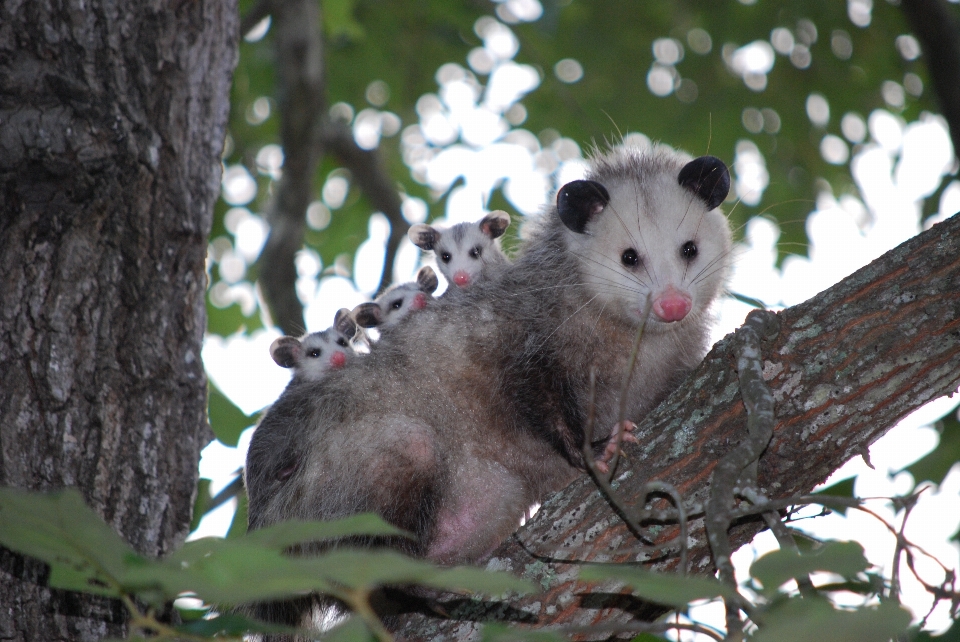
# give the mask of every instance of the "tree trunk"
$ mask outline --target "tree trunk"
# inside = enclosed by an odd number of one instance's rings
[[[188,531],[196,483],[199,451],[212,437],[206,424],[206,381],[199,353],[205,326],[206,248],[219,181],[231,75],[236,59],[236,3],[217,0],[133,2],[35,0],[0,4],[0,302],[0,484],[37,490],[77,486],[94,509],[141,553],[156,557],[180,545]],[[124,612],[115,602],[47,589],[45,566],[0,549],[0,640],[73,640],[125,635]]]
[[[929,401],[955,391],[960,383],[960,214],[905,243],[814,298],[776,314],[779,332],[761,342],[763,375],[774,395],[776,425],[773,437],[759,461],[759,486],[770,499],[785,498],[808,492],[849,459],[867,453],[866,448],[910,412]],[[655,570],[675,571],[680,564],[677,546],[654,554],[639,551],[640,545],[586,476],[548,500],[535,517],[497,550],[489,566],[516,572],[545,588],[542,592],[503,603],[462,600],[446,606],[454,619],[443,621],[410,615],[403,622],[398,639],[479,639],[480,620],[522,621],[534,627],[627,626],[633,620],[652,620],[667,610],[623,594],[613,585],[588,585],[577,581],[578,565],[584,561],[629,563],[646,562]],[[716,462],[746,437],[746,418],[736,370],[736,339],[732,334],[717,344],[687,381],[640,423],[635,433],[641,444],[623,446],[628,456],[614,486],[622,504],[638,508],[647,504],[642,485],[654,479],[670,484],[690,503],[706,504]],[[702,512],[695,512],[689,523],[690,573],[713,574],[714,567],[704,530]],[[763,526],[758,518],[735,526],[730,534],[734,549],[749,541]],[[648,540],[665,543],[679,535],[677,524],[650,525]],[[610,633],[594,633],[581,639],[606,639]]]

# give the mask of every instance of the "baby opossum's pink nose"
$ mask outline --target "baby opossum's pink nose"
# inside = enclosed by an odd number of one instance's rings
[[[653,311],[661,320],[670,322],[682,320],[689,312],[692,306],[690,298],[670,288],[653,302]]]
[[[457,286],[462,287],[469,285],[470,281],[470,277],[468,273],[464,271],[458,271],[454,274],[453,281]]]
[[[426,304],[426,298],[425,294],[421,293],[417,293],[414,297],[411,303],[410,310],[420,310],[424,308]]]
[[[331,366],[335,368],[339,368],[343,366],[346,362],[346,354],[340,351],[335,351],[330,358],[330,362]]]

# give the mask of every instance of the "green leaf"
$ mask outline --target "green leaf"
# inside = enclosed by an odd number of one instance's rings
[[[951,412],[935,424],[940,436],[940,441],[935,449],[917,461],[903,469],[910,472],[917,484],[923,481],[930,481],[936,484],[940,484],[954,464],[960,461],[960,424],[955,411]]]
[[[95,513],[85,505],[83,498],[75,488],[51,493],[31,492],[13,488],[0,488],[0,543],[10,549],[42,560],[51,566],[50,583],[51,587],[118,597],[117,578],[122,575],[128,563],[144,561],[141,557]]]
[[[513,628],[508,625],[499,623],[492,623],[483,625],[481,636],[481,642],[561,642],[567,638],[557,633],[548,631],[539,631],[517,628]]]
[[[194,504],[190,527],[189,528],[190,532],[195,531],[204,515],[210,510],[210,506],[212,499],[209,492],[211,480],[199,477],[198,481],[196,498]]]
[[[234,538],[243,536],[247,533],[248,519],[248,497],[245,491],[241,490],[237,496],[238,501],[237,508],[235,512],[229,529],[226,535],[227,538]]]
[[[666,638],[649,633],[643,633],[633,638],[632,638],[631,642],[661,642]]]
[[[292,633],[296,629],[263,622],[236,614],[227,613],[208,619],[201,619],[176,627],[181,631],[194,635],[209,637],[224,635],[238,637],[247,632],[270,633]]]
[[[247,428],[254,425],[255,421],[246,415],[210,382],[208,386],[208,416],[211,427],[218,440],[227,446],[236,447],[241,433]]]
[[[354,616],[337,626],[322,637],[323,642],[374,642],[376,638],[361,618]]]
[[[410,558],[393,551],[381,550],[337,550],[323,555],[316,559],[317,566],[330,581],[354,589],[363,589],[380,585],[403,584],[418,584],[448,591],[461,591],[497,595],[510,591],[526,593],[534,590],[533,584],[504,572],[489,572],[481,569],[465,567],[439,568],[428,562]]]
[[[128,569],[123,578],[127,590],[149,596],[149,601],[155,603],[171,599],[182,593],[192,593],[207,603],[228,606],[257,601],[279,599],[310,591],[331,592],[336,590],[320,574],[317,568],[278,551],[246,541],[242,538],[230,539],[205,538],[189,542],[166,559]]]
[[[837,497],[850,498],[854,497],[854,487],[856,480],[855,476],[840,481],[829,487],[820,490],[814,494],[833,496]],[[846,516],[846,507],[830,507],[830,509]]]
[[[749,638],[754,642],[808,642],[813,639],[819,642],[888,642],[907,629],[912,617],[908,611],[897,604],[885,602],[873,607],[864,607],[854,610],[836,610],[828,601],[806,598],[795,598],[786,601],[762,616],[757,633]]]
[[[772,595],[783,584],[791,579],[805,576],[817,571],[833,572],[846,578],[852,578],[864,571],[870,566],[864,555],[864,548],[858,542],[847,542],[831,541],[808,553],[797,553],[782,549],[768,553],[760,557],[751,565],[750,574],[763,585],[765,594]]]
[[[634,594],[646,600],[680,609],[684,608],[692,601],[722,597],[728,599],[738,599],[736,592],[715,579],[702,577],[686,577],[674,574],[656,573],[643,568],[609,565],[588,565],[580,569],[580,579],[585,581],[616,580],[626,584]]]
[[[389,524],[374,513],[364,513],[333,521],[287,521],[248,533],[245,537],[245,541],[280,551],[295,545],[352,536],[399,536],[412,538],[412,535]]]

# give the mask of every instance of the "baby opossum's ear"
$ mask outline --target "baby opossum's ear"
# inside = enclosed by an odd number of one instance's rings
[[[496,210],[484,217],[479,223],[480,230],[491,239],[495,239],[503,235],[511,221],[510,216],[505,212],[501,210]]]
[[[408,232],[408,237],[413,244],[427,251],[433,250],[440,237],[440,233],[437,229],[425,224],[418,224],[411,227]]]
[[[357,323],[353,317],[350,310],[346,308],[341,308],[335,313],[334,328],[341,334],[352,339],[356,334],[358,327]]]
[[[286,336],[277,339],[271,344],[270,351],[271,356],[276,363],[282,367],[287,368],[295,367],[302,360],[302,347],[300,341],[294,337]]]
[[[372,302],[367,302],[359,305],[353,309],[352,315],[358,325],[365,328],[378,327],[383,321],[382,312],[377,304]]]
[[[416,282],[418,285],[420,290],[431,295],[436,290],[439,284],[438,278],[434,270],[429,266],[424,266],[416,273]]]
[[[678,178],[678,183],[696,194],[712,210],[725,200],[730,188],[730,176],[726,165],[718,158],[711,156],[702,156],[691,161],[681,169]]]
[[[595,181],[587,180],[577,180],[566,184],[559,191],[557,197],[557,208],[561,221],[571,230],[577,233],[584,233],[586,226],[591,219],[602,211],[610,199],[607,189],[601,184]]]

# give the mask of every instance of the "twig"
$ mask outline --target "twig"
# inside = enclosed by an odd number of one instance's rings
[[[652,305],[650,296],[648,292],[641,311],[640,324],[632,348],[620,395],[620,400],[618,416],[618,426],[622,426],[626,418],[626,410],[627,396],[639,353],[641,342]],[[613,458],[609,466],[609,479],[613,480],[619,461],[620,449],[624,430],[617,430],[614,436],[616,447]]]
[[[780,329],[776,315],[765,311],[754,310],[749,314],[745,323],[737,332],[737,368],[742,399],[747,412],[748,437],[719,461],[712,475],[705,519],[708,540],[721,581],[728,585],[734,592],[738,590],[731,558],[732,550],[727,532],[732,520],[731,515],[734,499],[734,489],[743,471],[760,457],[772,437],[773,429],[773,397],[763,378],[759,339],[774,334]],[[743,622],[739,613],[747,600],[741,599],[739,604],[732,600],[725,600],[727,639],[740,640],[743,636]]]

